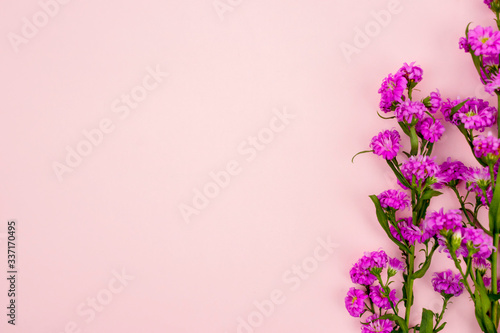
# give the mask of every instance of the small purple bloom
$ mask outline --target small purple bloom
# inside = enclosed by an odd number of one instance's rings
[[[466,129],[472,129],[477,130],[482,132],[486,128],[491,126],[496,123],[496,117],[497,111],[495,107],[489,106],[489,102],[484,100],[475,98],[470,98],[453,116],[453,123],[458,124],[463,124]]]
[[[478,135],[473,141],[474,151],[475,155],[479,158],[490,155],[490,157],[497,156],[498,158],[500,147],[500,139],[499,139],[490,134],[488,136]]]
[[[377,136],[373,137],[371,141],[370,146],[373,150],[374,154],[381,156],[385,159],[390,160],[396,157],[398,153],[401,146],[400,143],[400,136],[397,130],[385,130],[384,132],[380,132]]]
[[[411,156],[407,161],[403,163],[401,167],[401,171],[403,175],[408,181],[411,185],[413,179],[415,179],[416,185],[419,186],[423,185],[427,179],[427,178],[432,177],[438,172],[438,167],[434,160],[436,157],[430,157],[422,155],[418,155],[416,156]]]
[[[468,32],[468,40],[470,47],[474,52],[475,55],[498,55],[500,52],[500,33],[497,31],[493,31],[492,27],[486,27],[478,26]]]
[[[432,280],[432,284],[436,292],[443,294],[458,296],[462,293],[464,288],[463,284],[460,280],[461,278],[460,274],[454,275],[452,271],[448,269],[448,270],[439,273],[435,272]]]
[[[412,81],[416,83],[420,82],[422,80],[423,72],[422,68],[413,64],[415,64],[415,62],[409,63],[411,64],[405,63],[398,71],[398,73],[402,74],[407,80],[408,81]]]
[[[349,290],[345,299],[345,304],[346,308],[351,316],[356,317],[360,317],[364,311],[365,301],[368,297],[365,292],[359,289],[353,287],[349,289]]]
[[[470,46],[466,38],[465,37],[461,37],[459,40],[459,48],[464,50],[467,54],[470,50]]]
[[[391,189],[381,193],[377,196],[379,200],[382,207],[385,208],[393,208],[396,210],[404,209],[410,206],[410,200],[407,194],[401,191]]]
[[[462,162],[458,161],[452,161],[449,156],[446,161],[439,165],[439,170],[435,176],[438,181],[438,185],[449,185],[453,182],[459,183],[458,182],[465,179],[465,175],[468,169]]]
[[[495,91],[499,91],[500,89],[500,75],[497,74],[490,80],[488,82],[485,86],[485,91],[493,96]]]
[[[423,243],[429,239],[434,235],[424,228],[423,229],[417,226],[412,223],[412,217],[402,219],[398,224],[398,227],[403,238],[405,240],[412,245],[416,242]],[[401,237],[398,231],[391,224],[389,227],[392,235],[398,240],[401,241]]]
[[[495,248],[493,245],[493,238],[485,233],[483,230],[470,227],[464,228],[463,232],[464,236],[462,241],[461,254],[466,258],[469,254],[467,244],[469,244],[477,251],[473,255],[474,258],[480,258],[484,259],[489,258],[492,252]]]
[[[405,101],[400,103],[395,110],[395,114],[399,122],[406,121],[407,123],[411,123],[415,120],[420,120],[424,117],[424,113],[428,110],[422,102],[414,101]]]
[[[433,143],[437,142],[441,137],[445,130],[444,126],[441,123],[438,119],[432,119],[431,117],[427,117],[417,123],[416,129],[424,138],[426,140]]]
[[[388,266],[390,270],[391,269],[397,272],[399,271],[403,271],[405,268],[405,263],[397,258],[389,258],[388,262]]]
[[[402,101],[404,91],[407,85],[407,79],[400,73],[396,73],[395,75],[389,74],[389,76],[384,79],[379,90],[377,91],[381,94],[380,109],[384,112],[390,112],[394,102],[398,103]]]
[[[375,314],[369,317],[368,316],[366,323],[369,325],[362,325],[361,332],[362,333],[388,333],[392,332],[394,327],[394,323],[391,320],[387,319],[379,319],[379,314]]]
[[[459,230],[462,226],[462,218],[460,210],[450,210],[445,213],[442,207],[439,211],[435,211],[428,213],[424,222],[426,230],[434,235],[439,234],[440,231],[444,229],[454,231],[452,232]]]
[[[483,205],[489,205],[492,199],[493,195],[491,185],[491,178],[490,173],[488,167],[480,167],[476,168],[469,168],[465,175],[466,185],[466,189],[475,193],[477,197],[479,197]],[[485,191],[487,196],[487,201],[485,200],[484,195]]]
[[[367,253],[354,264],[350,271],[351,279],[353,283],[364,285],[371,285],[377,280],[376,276],[371,273],[371,268],[385,268],[387,265],[388,258],[386,253],[382,250],[380,251],[376,251],[369,253]]]
[[[439,110],[442,104],[442,99],[439,90],[435,91],[437,92],[431,92],[429,98],[430,108],[429,106],[429,111],[434,114]]]
[[[452,108],[453,108],[462,102],[463,101],[459,99],[451,100],[448,97],[447,101],[443,102],[442,104],[441,111],[446,121],[450,122],[455,125],[459,125],[458,121],[453,117],[451,115]]]
[[[371,286],[369,296],[370,298],[377,307],[387,310],[391,308],[391,303],[390,305],[391,300],[394,305],[398,302],[398,299],[395,294],[396,294],[396,290],[392,289],[389,293],[389,298],[388,298],[382,294],[382,288],[378,285],[376,286]]]

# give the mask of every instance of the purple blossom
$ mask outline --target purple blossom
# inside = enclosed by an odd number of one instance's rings
[[[465,180],[465,175],[468,169],[462,162],[458,161],[452,161],[449,156],[446,161],[439,165],[439,169],[435,176],[438,182],[439,186],[435,186],[438,187],[444,185],[449,185],[455,183],[455,185],[461,180]]]
[[[441,137],[445,130],[444,126],[441,123],[438,119],[432,119],[431,117],[427,117],[417,123],[416,129],[424,138],[426,140],[433,143],[438,141]]]
[[[465,37],[461,37],[459,40],[459,48],[464,50],[467,54],[470,50],[470,46],[466,38]]]
[[[390,189],[388,190],[383,192],[377,196],[379,200],[382,207],[385,208],[393,208],[396,210],[404,209],[410,206],[410,200],[407,194],[401,191]]]
[[[439,211],[435,211],[428,213],[424,223],[426,231],[434,235],[439,234],[440,231],[444,229],[454,231],[452,232],[459,230],[462,226],[462,218],[460,210],[450,210],[445,213],[442,207]]]
[[[433,236],[428,230],[420,228],[412,223],[412,217],[402,219],[398,224],[398,227],[404,240],[405,240],[412,245],[416,242],[423,243]],[[398,231],[391,224],[389,227],[392,235],[398,240],[401,241],[401,237]]]
[[[491,178],[490,173],[488,167],[480,167],[476,168],[469,168],[465,174],[466,185],[466,189],[475,193],[477,197],[479,197],[483,205],[487,205],[491,202],[493,195],[491,185]],[[487,202],[484,197],[484,192],[486,192]]]
[[[373,150],[374,154],[381,156],[385,159],[390,160],[396,157],[398,153],[401,146],[400,143],[400,134],[395,130],[385,130],[384,132],[380,132],[377,136],[373,137],[371,141],[370,146]]]
[[[485,86],[485,91],[490,94],[494,96],[494,92],[500,90],[500,75],[496,75],[490,80],[489,80]]]
[[[359,289],[353,287],[349,289],[349,290],[345,299],[345,305],[347,310],[351,316],[356,317],[360,317],[364,310],[365,301],[368,297],[365,292]]]
[[[397,258],[389,258],[388,263],[389,270],[392,270],[396,272],[401,271],[403,271],[405,268],[405,263]]]
[[[498,55],[500,52],[500,35],[498,31],[493,31],[492,27],[486,27],[478,26],[468,32],[468,40],[470,47],[474,52],[475,56],[484,55]]]
[[[496,123],[496,115],[497,111],[496,108],[489,106],[488,102],[481,99],[471,98],[453,115],[453,122],[456,124],[463,124],[466,129],[472,129],[480,131],[484,131],[484,129],[491,126]]]
[[[435,157],[430,157],[422,155],[415,156],[411,156],[407,161],[402,164],[401,169],[403,176],[407,179],[410,184],[413,184],[412,179],[415,179],[416,185],[419,186],[423,185],[427,179],[427,178],[432,177],[438,172],[438,167],[434,160],[435,160]]]
[[[498,156],[500,147],[500,139],[499,139],[490,134],[488,136],[478,135],[473,141],[474,151],[475,155],[479,158],[490,155],[489,157]]]
[[[392,332],[394,327],[394,323],[391,320],[387,319],[379,319],[379,314],[375,314],[367,318],[366,324],[369,324],[367,325],[363,325],[362,324],[361,333],[388,333]]]
[[[414,101],[405,101],[400,103],[395,110],[395,114],[399,122],[406,121],[407,123],[411,123],[415,120],[420,120],[423,118],[426,111],[427,110],[425,106],[422,102]]]
[[[371,285],[377,280],[376,276],[371,273],[372,268],[385,268],[387,265],[388,258],[386,253],[382,250],[380,251],[376,251],[369,253],[367,253],[354,264],[350,271],[351,279],[353,283],[364,285]]]
[[[398,73],[403,75],[407,80],[408,81],[412,81],[416,83],[420,82],[422,80],[423,72],[422,68],[418,66],[414,66],[415,62],[413,62],[409,64],[405,63],[404,64],[398,71]]]
[[[389,298],[388,298],[382,294],[382,288],[378,285],[376,286],[371,286],[369,296],[370,298],[377,307],[387,310],[391,308],[390,300],[394,305],[398,302],[398,298],[396,296],[396,290],[394,289],[389,292]]]
[[[484,2],[491,10],[491,3],[495,0],[484,0]]]
[[[447,101],[443,102],[442,104],[441,111],[446,121],[453,123],[455,125],[459,125],[458,121],[457,121],[454,116],[452,119],[451,114],[452,108],[456,106],[462,102],[463,101],[459,99],[451,100],[448,97]]]
[[[442,99],[439,90],[435,91],[437,92],[431,92],[429,98],[429,105],[430,103],[429,111],[434,114],[438,111],[442,104]]]
[[[475,269],[482,271],[483,273],[487,270],[491,268],[491,264],[485,258],[481,257],[473,257],[472,263],[472,267]]]
[[[474,247],[476,252],[473,255],[474,258],[480,258],[484,259],[489,258],[492,252],[495,248],[493,245],[493,238],[485,233],[483,230],[470,227],[463,229],[463,234],[464,236],[462,241],[461,254],[466,258],[469,254],[467,243]]]
[[[384,112],[390,112],[394,101],[395,102],[398,103],[402,101],[404,91],[407,85],[407,79],[400,73],[396,73],[395,75],[389,74],[389,76],[384,79],[379,90],[377,91],[381,94],[380,109]]]
[[[448,269],[448,270],[439,273],[437,272],[433,273],[432,284],[435,291],[439,293],[444,294],[458,296],[462,293],[464,288],[463,284],[460,280],[461,278],[460,274],[454,275],[452,271]]]

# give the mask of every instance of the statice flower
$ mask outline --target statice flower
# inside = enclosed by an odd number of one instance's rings
[[[439,273],[435,271],[434,276],[431,281],[435,291],[444,295],[449,295],[458,296],[462,293],[464,288],[463,284],[460,280],[461,278],[460,274],[455,274],[449,269]]]
[[[432,119],[431,117],[427,117],[417,123],[416,129],[423,137],[426,140],[433,143],[438,141],[441,137],[445,130],[444,126],[441,123],[438,119]]]
[[[500,148],[500,140],[489,133],[489,135],[487,136],[480,135],[476,137],[473,141],[474,151],[475,155],[479,158],[483,157],[487,157],[490,161],[497,162]]]
[[[400,143],[400,134],[395,130],[385,130],[372,138],[370,145],[369,147],[373,149],[373,153],[382,157],[385,159],[390,160],[396,157],[398,153],[401,146]]]
[[[435,157],[430,157],[422,155],[415,156],[411,156],[408,160],[402,164],[401,169],[403,176],[407,179],[410,184],[413,184],[412,179],[414,179],[417,186],[422,186],[429,177],[433,177],[438,171],[438,167],[434,160],[435,160]]]
[[[439,165],[439,169],[435,176],[437,183],[433,185],[438,188],[444,185],[453,186],[458,184],[458,182],[465,179],[465,174],[468,169],[462,162],[458,161],[452,161],[449,156],[446,161]]]
[[[468,40],[470,47],[474,52],[475,56],[484,55],[498,55],[500,52],[500,33],[497,31],[493,31],[492,27],[486,27],[478,26],[468,32]]]
[[[466,186],[467,190],[475,193],[477,197],[479,197],[483,205],[487,205],[491,202],[493,195],[491,185],[491,178],[490,173],[488,167],[479,167],[475,168],[469,168],[465,174]],[[484,197],[485,192],[487,196],[487,202]]]
[[[394,324],[391,320],[387,319],[379,319],[379,314],[375,314],[367,318],[366,325],[362,325],[361,329],[361,333],[388,333],[392,332],[394,328]]]
[[[364,311],[365,301],[368,297],[364,291],[352,287],[349,290],[345,299],[345,305],[347,309],[351,316],[356,317],[360,317]]]
[[[440,233],[442,229],[453,231],[453,232],[459,230],[462,226],[462,220],[461,211],[452,209],[446,212],[446,214],[442,207],[439,211],[435,211],[428,213],[424,222],[425,228],[428,232],[435,235]]]
[[[396,296],[396,290],[394,289],[389,292],[389,298],[388,298],[382,294],[383,290],[382,289],[379,285],[375,286],[371,286],[369,296],[370,298],[377,307],[387,310],[391,308],[391,303],[390,305],[391,300],[394,305],[398,302],[398,298]]]
[[[395,114],[399,122],[406,121],[407,123],[411,123],[415,120],[420,120],[423,118],[426,111],[427,110],[425,106],[422,102],[414,101],[404,101],[398,105],[398,106],[395,110]]]
[[[410,206],[410,200],[407,194],[404,192],[392,189],[390,189],[381,193],[377,196],[379,200],[382,207],[385,208],[393,208],[396,210],[404,209]]]
[[[493,125],[496,121],[496,115],[497,111],[495,107],[489,106],[488,102],[481,99],[471,98],[453,115],[453,122],[457,124],[463,124],[466,129],[472,129],[480,131],[484,131],[484,129]]]
[[[415,65],[414,66],[415,62],[413,62],[409,64],[405,63],[404,64],[398,71],[398,73],[402,74],[407,80],[407,81],[411,81],[415,83],[422,81],[423,71],[421,67]]]
[[[389,74],[389,76],[384,79],[379,90],[377,91],[381,94],[380,109],[384,112],[390,112],[394,102],[398,103],[402,101],[404,91],[407,85],[407,79],[400,73],[396,73],[395,75]]]
[[[386,267],[388,259],[387,254],[382,250],[380,251],[376,251],[369,253],[367,253],[354,264],[350,271],[351,279],[353,283],[364,285],[370,285],[374,283],[378,278],[372,273],[372,269],[376,269],[380,270]]]
[[[429,98],[429,103],[428,108],[431,113],[435,114],[440,108],[442,104],[442,99],[439,90],[435,91],[437,92],[431,92]]]

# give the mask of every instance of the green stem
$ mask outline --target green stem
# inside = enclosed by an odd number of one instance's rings
[[[408,273],[407,278],[408,280],[406,286],[406,294],[407,300],[406,304],[405,321],[407,326],[409,326],[410,318],[410,313],[412,304],[413,296],[413,284],[414,280],[412,274],[413,276],[414,270],[414,261],[415,257],[414,255],[415,245],[411,246],[411,250],[408,254]]]
[[[434,329],[435,330],[437,329],[442,319],[446,309],[449,300],[450,299],[445,297],[444,299],[443,297],[443,305],[442,310],[436,322]]]
[[[474,226],[474,222],[473,224],[471,220],[465,207],[464,201],[463,201],[461,196],[460,195],[460,194],[455,186],[454,186],[450,188],[452,188],[452,189],[456,195],[458,199],[461,206],[461,208],[468,221],[471,226]]]
[[[492,252],[491,274],[492,279],[491,282],[492,288],[492,292],[495,296],[496,295],[498,291],[497,284],[497,267],[498,251],[496,250]],[[497,318],[498,310],[498,301],[493,301],[492,308],[492,320],[496,328],[498,328],[498,322]],[[499,234],[495,232],[494,232],[493,235],[493,244],[498,250]]]

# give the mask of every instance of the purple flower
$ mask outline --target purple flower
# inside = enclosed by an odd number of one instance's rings
[[[371,285],[377,280],[376,276],[371,273],[372,268],[376,268],[381,269],[386,267],[388,259],[387,254],[382,250],[380,251],[376,251],[369,253],[367,253],[354,264],[350,271],[351,279],[353,283],[364,285]]]
[[[492,0],[484,0],[484,2],[491,10],[491,3],[494,1]]]
[[[451,115],[452,108],[456,106],[462,102],[462,100],[458,99],[452,101],[448,97],[447,101],[443,102],[442,105],[441,111],[446,121],[453,123],[455,125],[459,125],[458,121],[457,121],[454,116],[453,119]]]
[[[378,319],[379,315],[375,314],[367,318],[367,320],[366,324],[369,324],[367,325],[362,325],[361,332],[362,333],[388,333],[392,332],[394,327],[394,323],[391,320],[387,319]]]
[[[479,135],[473,140],[474,152],[476,157],[480,158],[484,156],[485,157],[492,158],[495,162],[498,158],[500,146],[500,139],[492,136],[490,132],[488,136]]]
[[[461,37],[459,40],[459,48],[464,50],[467,54],[470,50],[470,46],[466,38],[465,37]]]
[[[444,229],[454,231],[452,232],[459,230],[462,226],[462,218],[460,210],[449,210],[445,214],[442,207],[439,211],[435,211],[428,213],[424,223],[426,231],[434,235],[439,234],[440,231]]]
[[[377,196],[379,200],[382,207],[385,208],[393,208],[396,210],[404,209],[410,206],[410,200],[407,194],[401,191],[391,189],[381,193]]]
[[[427,117],[417,123],[416,129],[424,138],[426,140],[433,143],[438,141],[441,137],[445,130],[444,126],[441,123],[438,119],[435,120],[430,117]]]
[[[448,270],[438,273],[436,272],[433,274],[432,283],[435,291],[442,294],[458,296],[462,293],[464,288],[463,284],[460,280],[461,278],[460,274],[454,275],[452,271],[448,269]]]
[[[407,161],[402,164],[401,169],[403,176],[407,179],[410,184],[413,184],[413,178],[415,181],[417,186],[422,186],[429,177],[433,177],[438,171],[438,167],[434,160],[436,157],[430,157],[422,155],[418,155],[416,156],[411,156]]]
[[[408,217],[401,220],[398,224],[398,228],[404,240],[405,240],[412,245],[416,242],[423,243],[433,236],[428,230],[420,228],[412,223],[412,218]],[[398,231],[391,224],[389,227],[392,235],[398,240],[401,241],[401,237]]]
[[[472,263],[472,267],[477,270],[482,271],[483,275],[486,270],[487,270],[491,268],[491,264],[485,258],[481,257],[473,257]]]
[[[420,82],[422,80],[423,72],[422,68],[418,66],[414,66],[415,62],[413,62],[409,64],[405,63],[404,64],[398,71],[398,73],[404,76],[407,80],[408,81],[412,81],[416,83]]]
[[[360,317],[364,310],[365,301],[368,297],[365,292],[359,289],[353,287],[349,289],[349,290],[345,299],[345,304],[346,308],[351,316],[356,317]]]
[[[398,299],[395,294],[396,294],[396,290],[391,290],[389,294],[389,298],[388,298],[382,294],[382,288],[379,285],[375,286],[371,286],[369,296],[370,298],[377,307],[388,310],[392,308],[391,307],[390,301],[391,303],[391,300],[394,305],[398,302]]]
[[[456,185],[461,180],[465,180],[465,175],[468,169],[462,162],[458,161],[452,161],[449,156],[446,161],[439,165],[439,170],[435,176],[440,186],[445,185]]]
[[[402,101],[404,91],[407,85],[407,79],[400,73],[396,73],[395,75],[390,74],[386,79],[385,77],[378,92],[381,94],[380,109],[385,112],[390,112],[394,102],[398,103]]]
[[[468,228],[464,228],[463,231],[464,236],[462,241],[461,254],[466,258],[469,254],[468,246],[473,247],[473,258],[479,258],[484,259],[489,258],[492,252],[495,248],[493,245],[493,241],[492,237],[486,234],[483,230],[470,227]]]
[[[405,101],[400,103],[395,110],[395,114],[399,122],[406,121],[407,123],[411,123],[415,120],[421,120],[427,110],[425,106],[422,102],[414,101]]]
[[[485,91],[490,94],[494,96],[494,92],[500,90],[500,75],[496,75],[490,80],[489,80],[485,86]]]
[[[438,111],[441,106],[442,102],[442,99],[439,90],[435,91],[437,92],[431,92],[429,98],[429,111],[434,114]]]
[[[500,52],[500,35],[498,31],[493,31],[492,27],[484,27],[478,26],[468,32],[468,40],[470,47],[474,52],[475,55],[498,55]]]
[[[402,271],[405,269],[405,263],[397,258],[389,258],[388,263],[388,272],[390,276],[394,276],[397,272]]]
[[[395,130],[385,130],[384,132],[380,132],[377,136],[373,137],[371,141],[370,146],[373,150],[374,154],[381,156],[385,159],[390,160],[396,157],[398,153],[401,146],[400,143],[400,137],[399,133]]]
[[[496,123],[496,115],[497,111],[496,108],[489,106],[488,102],[481,99],[471,98],[453,115],[453,123],[458,124],[463,124],[466,129],[472,129],[480,131],[484,131],[484,129],[491,126]]]
[[[482,167],[478,168],[469,168],[465,174],[466,185],[466,189],[475,193],[477,197],[479,197],[483,205],[488,205],[491,201],[493,195],[491,185],[491,178],[490,173],[488,167]],[[486,192],[487,199],[484,198],[484,192]]]

